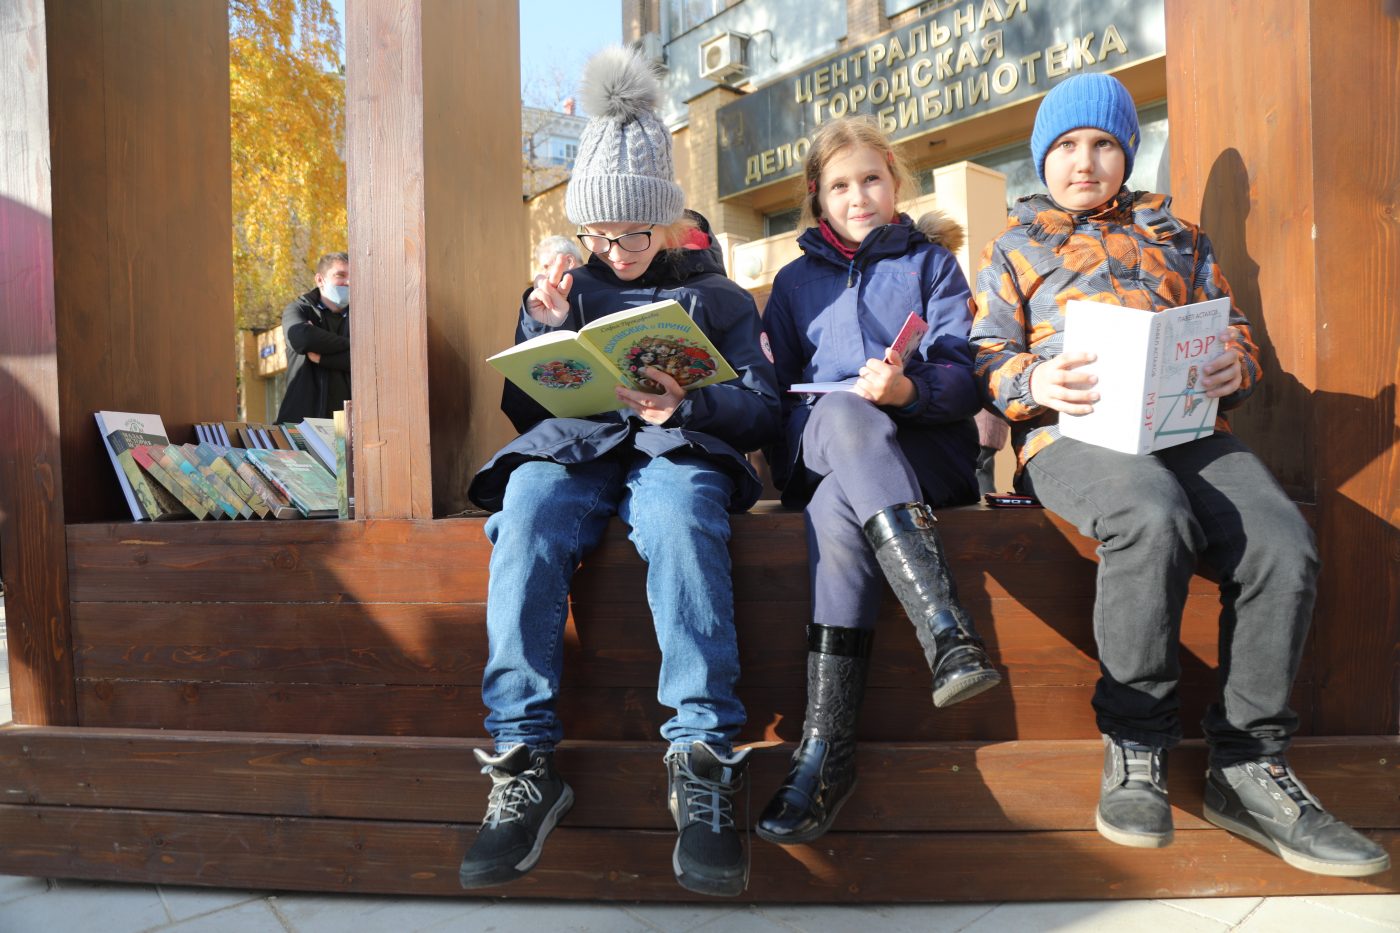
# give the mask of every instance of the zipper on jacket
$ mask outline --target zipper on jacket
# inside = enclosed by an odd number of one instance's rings
[[[847,289],[853,287],[854,265],[854,257],[852,257],[849,262],[848,271],[848,279],[846,285]]]

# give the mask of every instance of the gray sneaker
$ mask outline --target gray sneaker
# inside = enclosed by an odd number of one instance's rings
[[[1129,847],[1148,848],[1164,847],[1172,842],[1174,833],[1166,785],[1167,750],[1103,734],[1105,754],[1099,803],[1096,813],[1096,827],[1099,833],[1112,842]]]
[[[1282,757],[1269,757],[1222,767],[1212,765],[1207,772],[1203,814],[1213,824],[1259,844],[1294,867],[1324,876],[1361,877],[1386,871],[1390,864],[1389,855],[1377,844],[1331,815],[1298,779]]]

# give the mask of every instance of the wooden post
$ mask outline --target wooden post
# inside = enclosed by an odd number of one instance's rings
[[[347,5],[347,146],[350,242],[357,297],[352,351],[357,445],[357,514],[367,518],[428,518],[467,508],[465,492],[473,471],[511,435],[499,410],[500,378],[481,361],[511,342],[520,295],[527,280],[525,214],[521,184],[518,25],[515,3],[497,0],[466,4],[413,0],[370,3],[352,0]]]
[[[48,69],[44,3],[40,0],[16,0],[0,18],[0,138],[5,139],[0,167],[0,371],[0,533],[6,589],[6,618],[14,720],[37,725],[70,725],[76,720],[59,435],[59,388],[56,343]]]
[[[1400,338],[1400,73],[1400,24],[1379,1],[1338,4],[1315,0],[1283,0],[1267,4],[1205,0],[1175,0],[1167,5],[1169,112],[1173,189],[1180,214],[1200,221],[1217,246],[1223,269],[1260,340],[1267,372],[1260,390],[1231,420],[1294,496],[1315,501],[1323,570],[1309,655],[1318,683],[1305,729],[1328,734],[1395,734],[1400,725],[1400,422],[1396,388]]]

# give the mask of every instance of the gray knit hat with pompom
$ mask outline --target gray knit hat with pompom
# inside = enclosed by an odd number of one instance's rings
[[[634,51],[614,46],[595,55],[586,65],[578,96],[590,118],[582,134],[575,164],[565,195],[568,220],[579,225],[614,222],[668,225],[679,219],[683,209],[683,194],[674,177],[670,132],[653,111],[661,88],[649,64]]]

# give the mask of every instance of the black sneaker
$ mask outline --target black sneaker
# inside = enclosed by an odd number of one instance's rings
[[[1112,842],[1129,847],[1148,848],[1164,847],[1172,842],[1174,833],[1166,786],[1167,750],[1103,734],[1105,753],[1100,797],[1096,815],[1096,827],[1099,833]]]
[[[678,839],[673,854],[673,868],[678,882],[688,890],[708,895],[733,896],[741,894],[747,884],[748,864],[744,845],[735,823],[732,798],[742,785],[747,767],[748,749],[725,758],[705,743],[696,741],[689,752],[671,751],[665,758],[669,779],[669,806],[678,831]]]
[[[1204,816],[1213,824],[1258,843],[1294,867],[1317,874],[1344,877],[1359,877],[1387,871],[1390,864],[1389,855],[1377,844],[1331,815],[1297,778],[1282,757],[1269,757],[1222,767],[1213,765],[1208,769],[1204,798]]]
[[[547,836],[571,807],[574,799],[573,791],[554,770],[552,752],[532,749],[522,743],[495,757],[477,749],[473,753],[493,782],[485,815],[474,842],[461,863],[459,879],[462,888],[471,889],[502,884],[523,876],[539,859]]]

